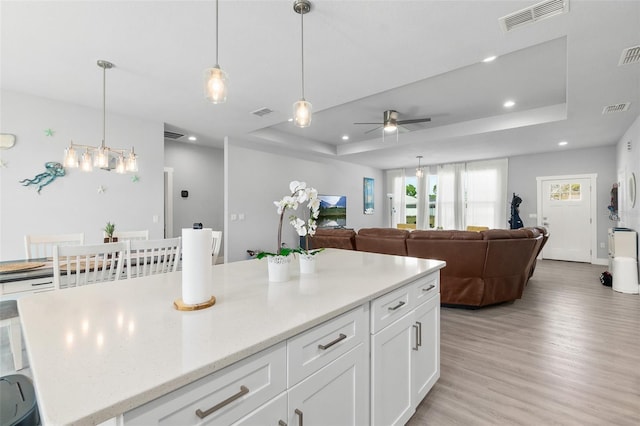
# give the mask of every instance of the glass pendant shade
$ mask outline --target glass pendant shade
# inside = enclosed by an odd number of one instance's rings
[[[126,173],[126,168],[124,155],[120,154],[117,159],[116,167],[115,172],[116,170],[116,173],[122,174]]]
[[[104,144],[97,148],[94,158],[94,167],[101,168],[109,168],[109,148],[105,147]]]
[[[297,127],[304,128],[309,126],[311,122],[312,118],[312,104],[304,99],[302,99],[294,103],[293,108],[294,123]]]
[[[424,176],[424,173],[422,169],[421,168],[417,168],[416,171],[416,177],[421,178]]]
[[[73,147],[73,145],[71,145],[65,150],[65,154],[63,162],[64,167],[71,168],[75,168],[79,167],[77,152],[76,151]]]
[[[137,157],[132,147],[131,153],[130,151],[128,158],[126,160],[126,171],[131,172],[136,172],[138,171],[137,162]]]
[[[227,77],[225,72],[217,65],[214,67],[205,69],[204,74],[204,85],[205,97],[214,104],[224,103],[227,98]]]
[[[84,171],[88,172],[93,170],[92,159],[92,157],[88,149],[82,154],[81,167],[82,171]]]

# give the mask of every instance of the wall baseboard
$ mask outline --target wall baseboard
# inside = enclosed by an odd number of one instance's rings
[[[608,266],[609,262],[608,258],[596,258],[591,264],[598,265]]]

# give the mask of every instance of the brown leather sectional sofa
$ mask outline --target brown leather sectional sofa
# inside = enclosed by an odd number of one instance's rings
[[[342,229],[319,229],[310,242],[314,248],[329,247],[442,260],[447,261],[447,266],[441,270],[441,304],[479,307],[519,299],[522,295],[525,286],[534,271],[536,258],[549,236],[546,228],[537,227],[514,230],[494,229],[479,232],[424,230],[409,231],[404,229],[382,228],[364,228],[357,231]]]

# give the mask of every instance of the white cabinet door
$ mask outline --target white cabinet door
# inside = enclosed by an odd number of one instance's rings
[[[413,371],[412,378],[414,381],[413,390],[414,398],[414,407],[419,404],[438,379],[440,374],[440,298],[438,294],[425,303],[416,308],[414,316],[415,323],[418,327],[418,338],[417,351],[413,351]]]
[[[412,356],[417,344],[415,323],[413,311],[379,332],[371,336],[371,360],[372,366],[371,383],[372,425],[402,425],[406,423],[414,412],[414,408],[412,396]]]
[[[282,394],[260,407],[238,421],[232,424],[232,426],[264,426],[266,425],[277,426],[286,420],[287,414],[287,395],[285,391]]]
[[[317,426],[338,425],[344,426],[353,425],[365,425],[369,423],[369,376],[368,345],[361,344],[310,376],[289,390],[288,419],[288,426]]]

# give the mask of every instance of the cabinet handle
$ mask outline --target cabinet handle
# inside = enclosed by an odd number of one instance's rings
[[[412,327],[413,327],[416,333],[416,343],[414,347],[412,349],[416,351],[418,351],[419,347],[418,340],[418,326],[414,324]]]
[[[223,401],[203,412],[202,410],[198,409],[196,411],[196,415],[202,419],[227,405],[250,392],[246,386],[241,386],[239,392],[235,394]]]
[[[287,426],[287,423],[282,420],[279,420],[278,425],[279,426]]]
[[[404,305],[405,305],[405,302],[403,301],[399,301],[397,305],[393,307],[388,307],[388,310],[393,311],[397,310],[398,309]]]
[[[294,410],[295,414],[299,416],[299,426],[303,426],[303,412],[301,410],[297,409]]]
[[[321,344],[318,345],[319,350],[320,349],[325,350],[336,344],[341,341],[347,338],[348,337],[344,334],[341,333],[340,332],[339,337],[325,345]]]
[[[425,289],[426,288],[422,288],[422,290],[423,292],[427,292],[433,289],[434,287],[435,289],[435,285],[430,285],[429,287]]]
[[[416,323],[418,326],[418,332],[417,337],[418,335],[417,343],[417,347],[422,346],[422,323],[418,321],[416,321]]]

